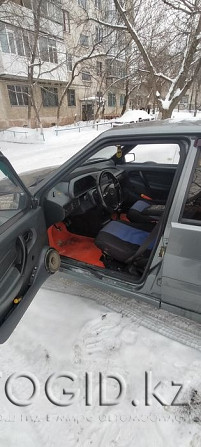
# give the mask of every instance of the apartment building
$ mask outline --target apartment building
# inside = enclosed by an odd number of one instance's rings
[[[102,5],[102,0],[8,0],[1,2],[0,13],[0,128],[7,128],[11,126],[37,126],[40,120],[43,126],[50,126],[58,122],[61,125],[78,121],[96,118],[101,116],[110,117],[119,116],[123,105],[125,92],[125,54],[120,49],[121,44],[116,39],[115,34],[99,25],[98,21],[90,19],[106,18],[105,14],[114,13],[111,9]]]

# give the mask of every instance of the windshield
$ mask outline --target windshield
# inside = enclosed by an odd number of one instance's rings
[[[128,161],[133,161],[137,163],[142,163],[150,161],[155,163],[174,164],[178,164],[180,153],[180,149],[178,144],[170,143],[156,143],[152,144],[148,143],[138,144],[131,148],[131,145],[126,157],[130,154],[135,154],[132,160],[126,158],[126,162]],[[120,148],[119,158],[121,158],[121,146],[116,145],[114,146],[107,146],[102,149],[95,154],[86,161],[85,164],[89,163],[91,161],[95,161],[108,160],[118,153],[118,148]]]
[[[109,160],[109,159],[117,153],[117,146],[107,146],[105,147],[99,151],[95,153],[92,157],[90,157],[87,161],[88,163],[88,160],[99,159]]]

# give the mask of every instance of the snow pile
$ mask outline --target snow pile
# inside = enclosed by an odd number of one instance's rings
[[[175,110],[174,110],[172,114],[171,121],[172,122],[179,122],[184,120],[195,121],[200,120],[201,118],[201,112],[197,112],[196,116],[194,118],[194,112],[190,112],[186,110],[179,111]]]
[[[38,142],[39,143],[40,143],[44,141],[44,137],[39,130],[21,127],[12,127],[5,130],[1,131],[0,132],[0,141],[12,142],[19,143],[23,143],[25,144],[30,143],[34,144]]]

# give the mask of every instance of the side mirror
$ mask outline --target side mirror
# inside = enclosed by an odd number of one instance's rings
[[[136,161],[135,160],[135,153],[129,153],[125,155],[125,162],[127,163]]]
[[[14,211],[15,210],[22,210],[26,208],[27,202],[27,198],[25,194],[23,193],[16,192],[14,193],[10,193],[0,194],[0,209],[1,211],[10,210]]]

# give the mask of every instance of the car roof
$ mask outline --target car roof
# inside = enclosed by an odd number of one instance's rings
[[[176,136],[188,136],[186,135],[193,136],[201,136],[201,120],[190,121],[188,120],[184,120],[180,122],[173,122],[170,120],[161,120],[159,121],[153,121],[143,122],[135,124],[127,124],[120,127],[114,127],[104,132],[105,136],[109,137],[110,136],[124,136],[150,136],[148,135],[155,136],[153,135],[160,136],[167,136],[171,135]]]

